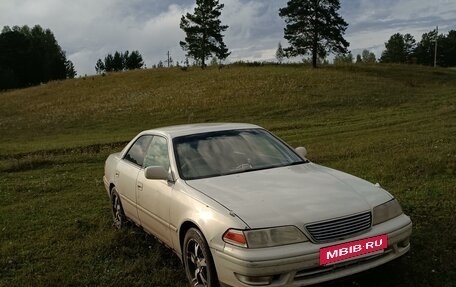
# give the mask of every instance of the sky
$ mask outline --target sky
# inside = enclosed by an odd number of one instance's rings
[[[116,51],[138,50],[142,55],[147,67],[166,60],[168,50],[174,60],[184,61],[184,53],[178,44],[185,36],[179,25],[181,16],[188,12],[192,12],[195,6],[195,0],[43,0],[0,0],[0,28],[4,26],[25,25],[33,26],[37,24],[52,31],[67,56],[74,64],[79,75],[90,75],[96,73],[94,68],[96,60]],[[411,33],[418,42],[422,34],[430,31],[439,25],[439,31],[443,33],[456,29],[456,0],[341,0],[340,14],[349,25],[344,38],[351,43],[349,48],[355,56],[365,48],[380,56],[386,42],[393,33]],[[221,17],[222,23],[230,26],[225,33],[225,43],[232,53],[227,61],[247,60],[252,61],[275,60],[275,52],[280,41],[285,48],[289,43],[283,38],[284,20],[278,16],[278,10],[286,5],[287,0],[219,0],[225,5]]]

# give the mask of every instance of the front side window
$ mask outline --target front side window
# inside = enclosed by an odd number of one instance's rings
[[[147,150],[143,165],[144,169],[150,166],[161,166],[168,170],[169,168],[169,160],[168,147],[166,139],[162,137],[158,136],[154,136]]]
[[[261,129],[247,129],[243,130],[233,130],[192,135],[175,138],[173,141],[176,159],[178,164],[178,168],[181,178],[188,180],[193,179],[212,177],[217,176],[285,166],[296,164],[305,163],[295,152],[278,139],[266,131]]]
[[[141,136],[141,137],[137,139],[133,145],[131,147],[125,156],[124,159],[134,164],[139,166],[143,166],[144,159],[148,148],[152,139],[152,136]]]

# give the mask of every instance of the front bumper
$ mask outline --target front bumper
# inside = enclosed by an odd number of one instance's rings
[[[370,231],[359,236],[340,241],[323,244],[317,244],[309,242],[277,247],[256,249],[245,249],[227,245],[223,250],[211,249],[220,282],[226,286],[268,286],[272,287],[293,286],[306,286],[335,279],[360,272],[383,264],[403,255],[410,249],[409,239],[412,231],[412,223],[409,217],[403,214],[402,215],[381,224],[372,227]],[[388,248],[382,253],[326,266],[319,266],[319,252],[320,248],[380,235],[388,234]],[[236,274],[247,276],[272,276],[272,281],[270,285],[247,284],[240,281]]]

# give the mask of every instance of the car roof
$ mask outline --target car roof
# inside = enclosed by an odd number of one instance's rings
[[[165,134],[172,138],[188,135],[202,133],[219,131],[228,130],[242,129],[263,128],[256,125],[251,124],[239,123],[199,123],[197,124],[193,124],[179,125],[157,128],[149,130],[144,131],[140,134],[155,133]]]

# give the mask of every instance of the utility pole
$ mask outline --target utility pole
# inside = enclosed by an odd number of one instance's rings
[[[435,44],[434,62],[434,67],[437,67],[437,57],[438,41],[438,25],[436,28]]]
[[[167,58],[166,63],[167,61],[167,66],[168,68],[172,66],[173,60],[171,56],[170,57],[170,53],[168,50],[167,54]]]

